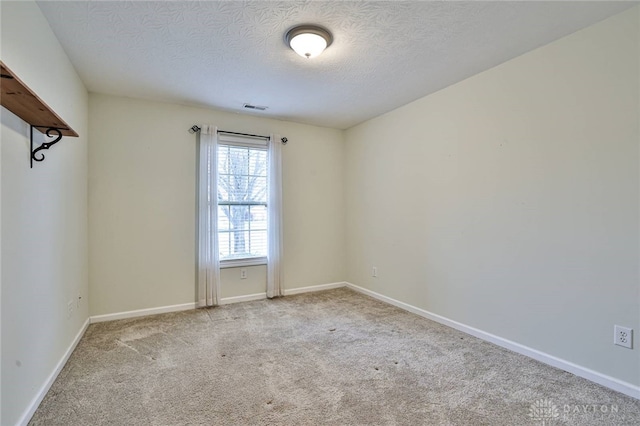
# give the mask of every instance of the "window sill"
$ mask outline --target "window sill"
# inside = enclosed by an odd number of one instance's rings
[[[260,258],[238,259],[230,260],[226,260],[220,261],[220,269],[229,268],[242,267],[263,265],[267,265],[267,257],[258,257]]]

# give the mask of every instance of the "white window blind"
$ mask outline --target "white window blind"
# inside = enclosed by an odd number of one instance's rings
[[[218,146],[218,238],[220,259],[222,263],[240,260],[266,260],[268,250],[267,229],[268,222],[267,213],[268,187],[268,158],[267,143],[263,140],[220,135]]]

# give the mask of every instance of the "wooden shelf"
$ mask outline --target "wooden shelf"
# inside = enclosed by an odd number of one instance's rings
[[[58,129],[63,136],[67,136],[78,137],[77,133],[49,107],[34,93],[4,64],[0,60],[0,70],[1,74],[0,83],[0,101],[1,105],[35,128],[44,131],[51,128]]]

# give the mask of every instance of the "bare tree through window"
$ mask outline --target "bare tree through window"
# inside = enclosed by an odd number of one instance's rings
[[[220,260],[264,256],[266,255],[267,223],[266,219],[267,209],[267,149],[228,145],[220,145],[218,151],[218,180],[219,232]]]

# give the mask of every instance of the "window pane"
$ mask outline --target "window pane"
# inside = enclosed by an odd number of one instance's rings
[[[230,215],[229,219],[231,223],[231,228],[234,230],[241,230],[248,229],[248,223],[250,219],[249,212],[249,206],[243,205],[234,205],[230,207]]]
[[[220,203],[218,211],[218,235],[221,260],[230,259],[236,259],[266,256],[267,252],[267,150],[241,146],[219,145],[218,152],[218,202]]]
[[[267,230],[267,210],[266,206],[257,206],[253,205],[255,206],[250,206],[251,224],[251,230]]]
[[[248,188],[249,200],[253,201],[266,202],[267,200],[267,181],[266,177],[249,177]]]
[[[229,231],[230,229],[229,214],[229,207],[227,206],[219,206],[218,209],[218,230],[221,231]]]
[[[249,168],[248,167],[249,149],[240,147],[229,147],[229,173],[236,175],[248,175]]]
[[[218,244],[219,242],[219,247],[220,259],[228,258],[230,255],[230,236],[228,232],[220,232],[219,235]]]
[[[228,190],[230,186],[230,184],[229,179],[230,179],[229,175],[219,175],[218,177],[219,181],[218,188],[218,200],[221,201],[228,201],[229,199],[229,195]]]
[[[218,150],[218,173],[220,174],[224,174],[228,173],[228,147],[222,146],[220,146]]]
[[[249,174],[256,176],[256,175],[260,176],[265,175],[266,168],[267,162],[266,163],[267,156],[267,152],[263,150],[252,150],[249,160]]]
[[[264,231],[251,231],[251,252],[259,256],[258,252],[259,253],[263,253],[262,255],[266,256],[267,250],[267,234],[266,230]]]

